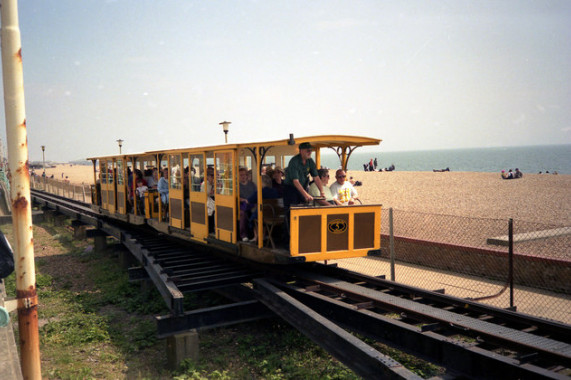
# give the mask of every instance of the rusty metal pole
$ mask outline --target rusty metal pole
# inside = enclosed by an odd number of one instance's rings
[[[15,240],[16,277],[21,366],[24,379],[41,379],[41,373],[37,311],[38,301],[35,284],[36,280],[35,275],[31,206],[30,199],[30,184],[28,160],[27,134],[25,113],[22,58],[21,51],[21,42],[18,15],[17,0],[1,0],[1,36],[5,115],[7,135],[9,168],[11,176],[11,189],[12,217]]]
[[[510,218],[508,224],[508,236],[509,240],[508,251],[508,262],[509,267],[508,270],[509,276],[510,298],[510,308],[514,308],[514,276],[513,269],[514,261],[513,238],[513,220],[514,219]]]

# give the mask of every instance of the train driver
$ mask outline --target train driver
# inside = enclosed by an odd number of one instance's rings
[[[325,196],[322,183],[319,177],[316,165],[311,157],[312,147],[311,143],[306,142],[299,145],[299,153],[290,160],[288,165],[286,178],[284,185],[284,209],[289,210],[291,204],[298,204],[312,201],[313,197],[308,193],[309,175],[312,176],[319,190],[321,197]]]

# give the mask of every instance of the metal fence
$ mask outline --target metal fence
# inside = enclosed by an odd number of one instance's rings
[[[516,220],[512,222],[513,256],[510,260],[509,250],[510,220],[477,218],[382,209],[382,256],[357,259],[347,259],[336,261],[339,266],[373,276],[384,276],[391,280],[425,289],[442,291],[453,296],[475,300],[503,308],[512,308],[520,312],[571,324],[571,227],[558,224],[545,224]],[[91,204],[91,185],[76,185],[54,179],[32,176],[31,187]]]
[[[30,184],[31,188],[45,191],[52,194],[80,201],[87,203],[91,203],[91,188],[90,184],[73,184],[68,181],[49,178],[37,175],[30,177]]]
[[[383,275],[388,279],[425,289],[443,291],[447,294],[462,298],[468,298],[503,308],[513,308],[518,311],[571,324],[571,244],[571,227],[554,224],[549,225],[516,220],[512,221],[513,253],[510,260],[509,238],[510,220],[474,218],[396,210],[392,210],[393,229],[391,238],[389,208],[382,213],[382,256],[337,261],[339,266],[375,276]]]

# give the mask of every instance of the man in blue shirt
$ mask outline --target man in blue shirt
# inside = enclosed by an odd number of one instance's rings
[[[168,173],[168,168],[163,168],[161,177],[159,180],[157,185],[157,189],[160,195],[162,203],[164,204],[168,204],[169,200],[169,194]]]

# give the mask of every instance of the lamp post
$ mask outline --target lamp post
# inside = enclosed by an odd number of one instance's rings
[[[43,179],[44,189],[42,190],[46,191],[46,180],[45,163],[45,145],[42,145],[41,147],[42,151],[43,161]]]
[[[225,133],[225,143],[227,143],[227,137],[229,126],[231,123],[232,122],[224,121],[218,124],[221,125],[222,125],[224,133]]]
[[[118,144],[119,148],[119,152],[121,156],[122,151],[121,153],[122,148],[122,144],[124,140],[120,139],[119,139],[117,140],[116,140]]]

